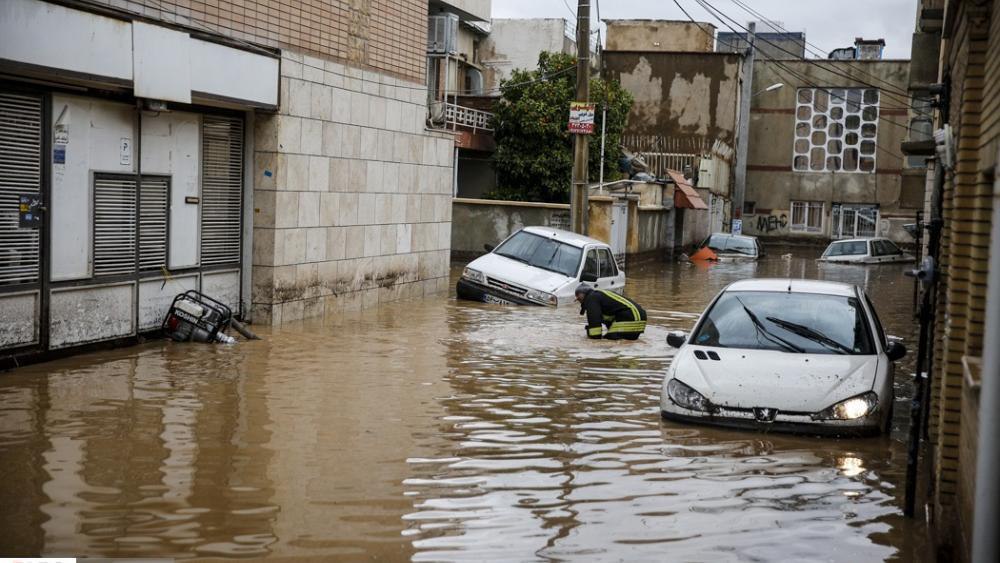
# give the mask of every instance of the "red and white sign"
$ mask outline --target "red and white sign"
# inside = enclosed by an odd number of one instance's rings
[[[570,106],[570,111],[568,131],[575,134],[593,134],[595,127],[595,115],[596,105],[584,102],[573,101]]]

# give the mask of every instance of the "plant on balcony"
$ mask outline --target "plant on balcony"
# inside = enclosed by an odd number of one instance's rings
[[[497,175],[497,188],[486,196],[495,199],[563,203],[569,202],[573,157],[573,135],[567,131],[570,102],[575,99],[576,59],[572,55],[542,52],[537,70],[515,70],[509,79],[501,84],[501,95],[494,104],[492,125],[497,148],[492,162]],[[621,154],[621,137],[633,99],[617,82],[593,77],[590,82],[590,101],[597,104],[595,132],[591,139],[589,155],[589,179],[596,182],[600,169],[600,139],[602,107],[607,106],[607,121],[605,145],[605,181],[619,178],[618,164]]]

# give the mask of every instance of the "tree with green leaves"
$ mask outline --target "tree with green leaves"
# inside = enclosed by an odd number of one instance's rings
[[[576,58],[566,54],[542,52],[536,70],[515,70],[510,78],[501,84],[501,95],[493,106],[494,137],[497,147],[492,162],[497,175],[497,188],[487,196],[494,199],[563,203],[569,202],[573,159],[573,135],[568,132],[569,104],[574,101],[576,88]],[[621,154],[621,136],[634,99],[617,83],[593,77],[590,82],[590,102],[597,104],[595,130],[589,150],[589,179],[596,182],[600,169],[600,134],[603,107],[607,106],[607,124],[605,138],[605,181],[619,178],[618,164]]]

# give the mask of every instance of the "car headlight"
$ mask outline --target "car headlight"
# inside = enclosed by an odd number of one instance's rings
[[[870,391],[842,401],[818,413],[813,417],[819,419],[852,420],[861,418],[869,414],[874,411],[878,403],[877,395]]]
[[[696,411],[707,412],[711,410],[711,404],[704,396],[687,385],[676,379],[671,378],[667,385],[667,392],[672,401],[681,407]]]
[[[464,279],[486,285],[486,280],[484,274],[477,270],[470,268],[466,267],[463,271],[462,276]]]
[[[555,295],[546,292],[535,290],[529,290],[525,293],[525,297],[530,300],[543,303],[550,305],[557,305],[558,301]]]

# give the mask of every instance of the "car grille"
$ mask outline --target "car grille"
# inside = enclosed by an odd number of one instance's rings
[[[496,288],[511,294],[523,297],[527,293],[528,289],[495,279],[487,277],[487,282],[490,287]]]

